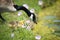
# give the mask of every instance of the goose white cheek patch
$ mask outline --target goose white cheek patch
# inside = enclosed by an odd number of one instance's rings
[[[13,7],[15,6],[8,6],[8,9],[11,11],[18,11]]]
[[[30,19],[33,20],[33,14],[31,14]]]

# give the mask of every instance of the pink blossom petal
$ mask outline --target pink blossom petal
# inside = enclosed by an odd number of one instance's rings
[[[40,40],[41,38],[42,37],[38,35],[34,37],[36,38],[34,39]]]
[[[22,13],[23,12],[18,12],[18,16],[20,16]]]
[[[27,20],[26,23],[30,23],[30,20]]]

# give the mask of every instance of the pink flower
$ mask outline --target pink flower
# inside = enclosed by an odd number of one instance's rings
[[[29,24],[29,23],[32,21],[28,20],[25,22]]]
[[[42,37],[38,35],[36,36],[35,37],[36,40],[40,40],[41,38]]]
[[[22,13],[23,12],[18,12],[18,16],[20,16]]]

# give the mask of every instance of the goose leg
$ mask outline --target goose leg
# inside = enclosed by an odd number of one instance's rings
[[[6,21],[5,20],[0,13],[0,19],[2,19],[2,21]]]

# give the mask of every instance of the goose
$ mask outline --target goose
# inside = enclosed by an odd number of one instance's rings
[[[35,23],[37,23],[36,20],[36,15],[33,13],[29,11],[27,7],[26,8],[24,4],[24,7],[22,4],[21,6],[17,5],[12,1],[14,0],[0,0],[0,19],[5,22],[6,21],[2,16],[1,14],[4,12],[13,12],[17,11],[22,10],[29,16],[27,17],[31,17],[31,15],[33,15],[32,17],[33,19],[31,20]]]

